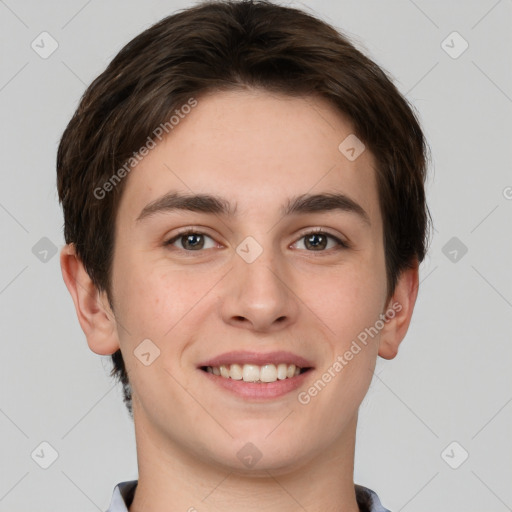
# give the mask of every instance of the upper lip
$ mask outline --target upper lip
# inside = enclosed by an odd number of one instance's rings
[[[246,351],[234,351],[225,353],[208,360],[201,362],[197,367],[219,367],[223,365],[227,366],[233,364],[252,364],[260,366],[266,364],[273,364],[277,365],[282,363],[293,364],[301,368],[309,368],[313,367],[312,363],[306,359],[302,357],[287,351],[277,351],[261,353]]]

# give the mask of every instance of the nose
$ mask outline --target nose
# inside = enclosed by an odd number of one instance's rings
[[[256,260],[249,263],[237,254],[234,258],[234,266],[227,276],[221,299],[221,312],[224,321],[234,326],[258,332],[271,332],[286,328],[297,320],[299,308],[298,299],[293,292],[293,282],[291,273],[282,260],[278,262],[272,253],[272,249],[266,249]]]

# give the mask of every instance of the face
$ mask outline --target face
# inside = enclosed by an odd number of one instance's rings
[[[130,173],[117,213],[112,287],[119,342],[133,390],[135,424],[162,447],[179,447],[195,458],[229,468],[245,469],[240,449],[261,452],[260,470],[296,467],[342,444],[372,378],[380,336],[369,337],[366,345],[340,368],[336,365],[362,332],[375,324],[386,310],[386,285],[382,227],[373,157],[366,148],[354,161],[337,148],[352,132],[351,124],[322,99],[294,98],[259,91],[218,93],[198,98],[198,105]],[[226,367],[233,379],[205,371],[204,366]],[[278,381],[265,383],[237,380],[237,363],[248,380],[259,378]],[[179,195],[210,195],[200,201],[176,200]],[[296,373],[288,362],[308,370],[284,380],[285,372]]]

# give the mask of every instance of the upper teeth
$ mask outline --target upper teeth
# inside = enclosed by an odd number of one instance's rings
[[[268,364],[261,366],[250,364],[238,365],[240,364],[231,364],[230,366],[222,365],[219,367],[213,367],[209,366],[205,369],[210,373],[226,378],[230,378],[236,380],[243,380],[247,382],[273,382],[299,375],[301,368],[291,364],[282,363],[277,365],[272,364]]]

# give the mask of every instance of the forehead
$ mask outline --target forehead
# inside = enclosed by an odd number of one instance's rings
[[[362,206],[377,228],[380,224],[374,157],[367,148],[362,151],[349,120],[325,100],[314,97],[294,97],[259,90],[210,93],[197,98],[197,106],[181,118],[170,134],[144,157],[129,173],[117,215],[134,221],[145,206],[167,192],[174,191],[189,194],[213,194],[228,199],[238,215],[255,214],[261,216],[282,210],[287,198],[324,192],[345,194]]]

